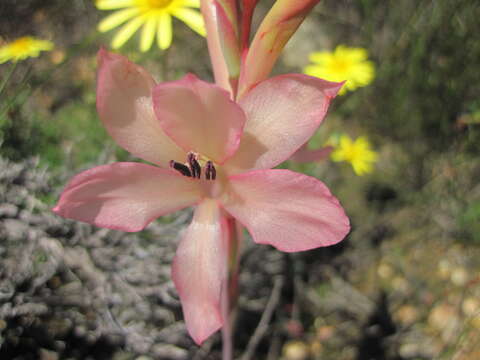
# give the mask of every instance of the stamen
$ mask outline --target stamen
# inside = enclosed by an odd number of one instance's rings
[[[187,166],[177,162],[173,160],[171,160],[169,164],[171,168],[175,169],[183,175],[188,177],[192,177],[192,174],[190,170]]]
[[[215,180],[216,178],[216,172],[215,165],[214,167],[212,160],[211,162],[210,160],[206,162],[205,170],[206,172],[206,180]]]
[[[190,152],[191,153],[188,153],[187,159],[192,173],[192,177],[196,178],[200,178],[201,174],[201,167],[196,158],[196,156],[194,153]]]

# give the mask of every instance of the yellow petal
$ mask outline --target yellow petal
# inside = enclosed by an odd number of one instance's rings
[[[366,162],[359,160],[355,161],[352,161],[351,164],[355,173],[359,176],[361,176],[367,173],[369,173],[373,171],[373,167],[371,163]]]
[[[330,156],[333,161],[338,162],[345,161],[345,157],[342,151],[338,150],[337,150],[333,152],[332,152]]]
[[[132,36],[145,21],[145,18],[142,16],[133,19],[120,29],[118,33],[115,36],[112,41],[112,48],[117,49],[124,45],[126,41],[128,41]]]
[[[348,135],[343,134],[340,138],[340,147],[344,149],[352,146],[352,140]]]
[[[20,61],[25,59],[29,57],[38,57],[41,51],[48,51],[54,49],[54,45],[51,41],[37,39],[33,37],[29,36],[25,36],[17,39],[1,47],[0,48],[0,64],[10,60],[14,62]]]
[[[0,64],[4,63],[10,60],[11,58],[10,54],[6,51],[2,49],[0,49]]]
[[[308,65],[303,68],[303,72],[308,75],[321,78],[322,76],[323,67],[321,67],[317,65]]]
[[[365,151],[362,156],[363,160],[367,162],[376,162],[378,159],[378,155],[376,152],[372,151]]]
[[[204,23],[203,18],[199,12],[197,11],[186,8],[180,8],[172,11],[172,14],[179,19],[189,26],[191,29],[195,31],[202,36],[206,36],[206,32]]]
[[[347,91],[347,87],[346,84],[347,86],[346,82],[339,91],[337,95],[340,96],[345,95]]]
[[[309,55],[309,60],[312,62],[320,64],[326,63],[331,60],[332,57],[332,53],[324,51],[320,52],[314,52]]]
[[[172,39],[172,22],[171,17],[168,13],[162,12],[158,19],[158,23],[157,36],[158,46],[163,50],[167,49],[171,45]]]
[[[178,0],[178,7],[185,7],[200,8],[200,1],[198,0]]]
[[[49,51],[53,49],[54,48],[54,44],[50,41],[46,40],[36,40],[36,48],[38,48],[38,50],[45,51]]]
[[[349,48],[343,47],[342,52],[342,56],[353,62],[360,62],[366,60],[368,56],[367,50],[362,48]]]
[[[139,14],[139,8],[130,8],[115,12],[105,18],[99,23],[97,28],[101,32],[105,32],[110,30],[114,28],[133,17]]]
[[[148,51],[151,47],[155,37],[155,32],[157,24],[157,17],[155,17],[151,16],[146,22],[143,28],[140,45],[140,49],[143,53],[144,52]]]
[[[352,66],[352,71],[351,78],[357,83],[362,86],[368,85],[374,79],[375,75],[375,71],[374,64],[369,61],[365,61]]]
[[[97,0],[95,5],[98,9],[103,10],[107,10],[118,9],[122,8],[135,6],[136,4],[135,0]]]

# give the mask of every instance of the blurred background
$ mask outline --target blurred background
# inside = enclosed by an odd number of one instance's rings
[[[370,172],[358,176],[348,161],[287,162],[282,166],[314,176],[326,183],[343,205],[353,224],[349,238],[335,246],[297,254],[284,254],[266,246],[254,246],[248,239],[241,262],[239,307],[235,332],[235,352],[237,359],[331,360],[361,360],[480,359],[480,40],[480,3],[476,0],[322,0],[288,44],[274,73],[302,72],[312,52],[333,51],[339,45],[365,49],[376,70],[372,82],[335,99],[324,122],[309,145],[315,150],[340,134],[367,138],[377,157]],[[126,234],[61,219],[49,212],[70,176],[93,166],[119,160],[134,160],[108,137],[97,116],[95,106],[96,53],[101,45],[109,49],[116,30],[100,33],[96,25],[112,12],[98,10],[90,0],[2,0],[0,4],[0,46],[5,46],[24,35],[52,41],[54,48],[18,62],[6,61],[0,66],[0,359],[138,359],[220,359],[221,343],[218,333],[199,349],[186,334],[178,299],[170,278],[170,265],[180,233],[189,221],[192,213],[188,210],[157,220],[141,233]],[[153,73],[158,81],[174,80],[191,71],[204,80],[213,80],[205,40],[181,22],[173,19],[173,44],[166,50],[139,51],[139,32],[117,50]],[[261,0],[255,17],[257,25],[273,2]],[[261,319],[266,326],[256,329]]]

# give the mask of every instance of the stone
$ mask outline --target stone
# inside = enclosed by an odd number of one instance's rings
[[[27,235],[28,231],[28,225],[18,220],[14,219],[5,219],[2,223],[3,230],[5,233],[6,238],[11,241],[15,241],[24,239]]]
[[[284,345],[283,350],[283,358],[286,360],[306,360],[309,356],[309,349],[307,345],[303,342],[299,341],[289,341]]]
[[[155,345],[151,348],[153,353],[156,358],[161,358],[173,360],[187,360],[188,358],[188,351],[184,349],[171,345],[166,344],[166,345],[161,344],[163,345],[157,344],[159,345]]]
[[[4,204],[0,204],[0,218],[4,218],[2,217],[9,218],[13,218],[17,215],[18,211],[18,207],[13,204],[7,203],[2,203]]]

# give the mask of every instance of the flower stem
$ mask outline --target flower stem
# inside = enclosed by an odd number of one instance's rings
[[[233,348],[232,329],[234,324],[235,312],[234,310],[236,305],[238,292],[239,259],[242,236],[242,229],[235,219],[231,217],[227,219],[228,229],[228,250],[229,254],[228,259],[228,268],[227,289],[223,293],[222,306],[222,310],[224,322],[222,329],[222,341],[223,345],[222,352],[222,360],[233,360]]]
[[[13,74],[17,64],[16,62],[15,62],[11,64],[10,68],[0,86],[0,93],[1,95],[8,82]]]
[[[232,355],[233,349],[232,330],[232,326],[230,316],[229,306],[228,302],[228,297],[225,291],[223,306],[222,304],[222,309],[224,321],[222,328],[222,360],[231,360],[233,359]]]

